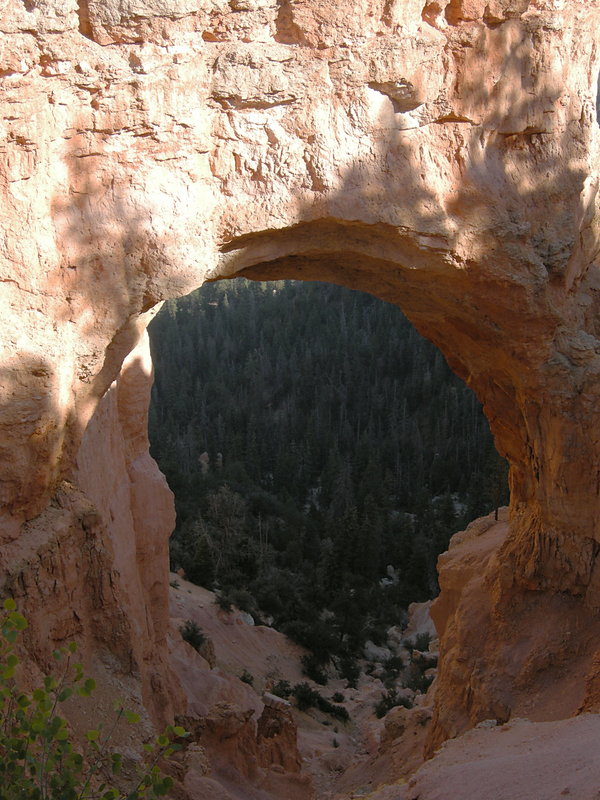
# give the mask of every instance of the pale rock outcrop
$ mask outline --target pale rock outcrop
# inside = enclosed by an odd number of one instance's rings
[[[339,2],[286,0],[107,0],[5,0],[1,17],[0,162],[0,426],[3,470],[0,476],[0,553],[5,591],[14,592],[32,620],[29,649],[42,665],[53,644],[75,634],[99,663],[114,661],[139,679],[142,698],[156,723],[186,705],[168,662],[166,538],[174,522],[170,495],[146,451],[145,422],[148,369],[144,361],[126,361],[157,303],[222,276],[332,280],[399,304],[421,332],[433,340],[481,398],[499,449],[510,461],[511,511],[505,541],[488,563],[483,606],[469,624],[490,624],[481,648],[458,653],[444,636],[468,638],[467,622],[442,636],[442,674],[464,682],[462,721],[436,727],[444,736],[474,720],[473,708],[491,707],[501,720],[511,704],[486,678],[501,652],[532,683],[543,682],[553,664],[515,648],[516,635],[549,611],[573,615],[567,639],[580,642],[587,610],[600,607],[600,508],[598,251],[596,90],[600,53],[593,38],[600,16],[599,0],[428,0]]]
[[[417,603],[411,603],[408,608],[408,622],[406,628],[403,632],[403,637],[414,643],[418,637],[428,638],[433,641],[437,636],[437,631],[433,620],[431,616],[431,601]]]
[[[392,654],[391,650],[388,648],[375,645],[371,640],[367,640],[363,648],[363,657],[367,660],[373,662],[384,662],[391,658]]]

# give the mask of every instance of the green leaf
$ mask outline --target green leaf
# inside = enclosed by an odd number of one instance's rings
[[[10,597],[9,597],[4,600],[3,605],[4,609],[8,612],[10,612],[16,610],[17,606],[17,605],[14,599]]]
[[[85,735],[86,739],[90,742],[94,742],[98,740],[101,733],[97,730],[88,730]]]
[[[9,620],[16,630],[19,631],[25,630],[28,626],[26,619],[18,612],[14,611],[9,614]]]
[[[180,726],[174,726],[173,729],[174,734],[179,737],[185,737],[189,736],[189,732],[184,728]]]
[[[76,642],[72,641],[68,643],[67,648],[70,653],[74,654],[77,650],[77,646]]]
[[[126,721],[132,724],[136,724],[139,723],[141,718],[139,714],[128,710],[124,710]]]
[[[122,767],[122,755],[118,753],[111,754],[112,766],[112,774],[120,774]]]
[[[161,796],[166,795],[172,786],[172,781],[169,777],[165,777],[160,780],[153,781],[153,789],[156,795]]]
[[[73,692],[73,689],[69,687],[66,687],[59,693],[58,697],[58,701],[62,703],[72,696]]]

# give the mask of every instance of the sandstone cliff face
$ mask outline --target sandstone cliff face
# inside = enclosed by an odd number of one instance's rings
[[[425,752],[430,756],[444,740],[486,720],[501,724],[516,716],[538,721],[563,719],[584,711],[599,711],[597,689],[599,677],[597,651],[600,629],[596,612],[566,593],[540,594],[527,589],[512,587],[509,594],[503,584],[506,567],[501,561],[509,526],[505,509],[499,522],[492,515],[474,522],[465,531],[454,536],[448,552],[441,556],[438,563],[441,591],[431,609],[443,646],[435,692],[434,720],[428,734]]]
[[[32,646],[42,661],[50,646],[43,626],[47,615],[53,642],[77,634],[92,653],[106,652],[137,674],[155,720],[180,704],[170,676],[165,642],[167,585],[166,540],[173,522],[170,496],[146,451],[141,361],[126,361],[157,303],[220,276],[319,278],[370,291],[401,306],[422,332],[436,342],[483,402],[500,450],[511,461],[511,528],[489,574],[491,615],[517,595],[534,605],[556,590],[595,609],[600,603],[598,391],[598,254],[596,86],[599,54],[592,37],[600,16],[598,0],[361,0],[357,3],[289,0],[5,0],[0,21],[2,52],[0,122],[2,128],[0,278],[4,310],[0,319],[1,549],[5,586],[21,598],[34,621]],[[497,626],[500,646],[515,630]],[[471,679],[471,696],[483,691],[479,678]]]

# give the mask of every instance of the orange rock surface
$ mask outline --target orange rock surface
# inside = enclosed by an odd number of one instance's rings
[[[486,574],[480,609],[446,615],[436,728],[441,738],[472,724],[486,707],[499,719],[514,711],[514,693],[542,685],[567,661],[567,643],[586,656],[594,647],[584,628],[600,601],[600,486],[598,375],[600,371],[596,95],[600,53],[593,38],[600,16],[599,0],[362,0],[358,2],[247,0],[5,0],[1,16],[0,315],[0,553],[4,590],[15,595],[32,621],[29,648],[43,668],[54,645],[76,636],[90,659],[108,675],[133,676],[150,717],[158,724],[186,704],[167,651],[167,538],[173,525],[172,498],[147,451],[145,420],[151,367],[143,349],[143,330],[159,302],[226,275],[329,280],[366,290],[401,306],[420,331],[434,341],[481,398],[499,449],[510,460],[511,516],[502,547],[472,567]],[[535,622],[551,640],[549,661],[540,647],[520,646]],[[584,699],[579,682],[555,713],[568,713]],[[569,620],[564,642],[548,620],[550,612]],[[586,661],[587,698],[598,694]],[[463,687],[452,700],[449,687]]]

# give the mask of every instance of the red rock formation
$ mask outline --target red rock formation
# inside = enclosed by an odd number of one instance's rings
[[[450,0],[271,3],[267,0],[217,0],[209,5],[180,0],[6,1],[0,22],[5,47],[0,98],[3,156],[0,166],[0,283],[3,301],[0,331],[1,530],[0,559],[8,587],[25,601],[32,625],[31,648],[43,656],[50,646],[42,625],[49,618],[52,641],[77,633],[90,651],[139,675],[143,696],[156,721],[178,705],[165,645],[167,584],[166,541],[173,518],[168,492],[146,452],[144,406],[135,363],[125,361],[156,303],[224,275],[243,274],[257,278],[319,278],[367,290],[401,306],[422,332],[434,341],[482,399],[500,450],[511,462],[511,523],[505,542],[489,567],[487,619],[503,620],[491,627],[483,656],[443,656],[444,669],[469,682],[468,703],[484,703],[486,659],[510,646],[535,606],[541,614],[549,599],[574,609],[600,606],[598,391],[598,254],[596,82],[600,55],[593,39],[600,14],[598,0]],[[506,707],[502,695],[488,702]]]
[[[597,686],[599,681],[597,646],[600,636],[600,625],[596,613],[571,595],[564,593],[540,593],[513,586],[512,577],[501,560],[509,526],[506,511],[497,523],[492,515],[474,522],[463,532],[453,537],[448,552],[441,556],[438,563],[441,592],[430,609],[441,639],[441,656],[435,688],[434,716],[426,747],[429,757],[442,742],[485,720],[493,720],[500,724],[516,716],[538,721],[562,719],[583,710],[599,710]]]
[[[297,728],[289,702],[266,692],[262,698],[265,705],[257,724],[257,739],[259,755],[259,763],[265,767],[279,766],[287,772],[300,773],[302,760],[298,750],[297,739]]]

